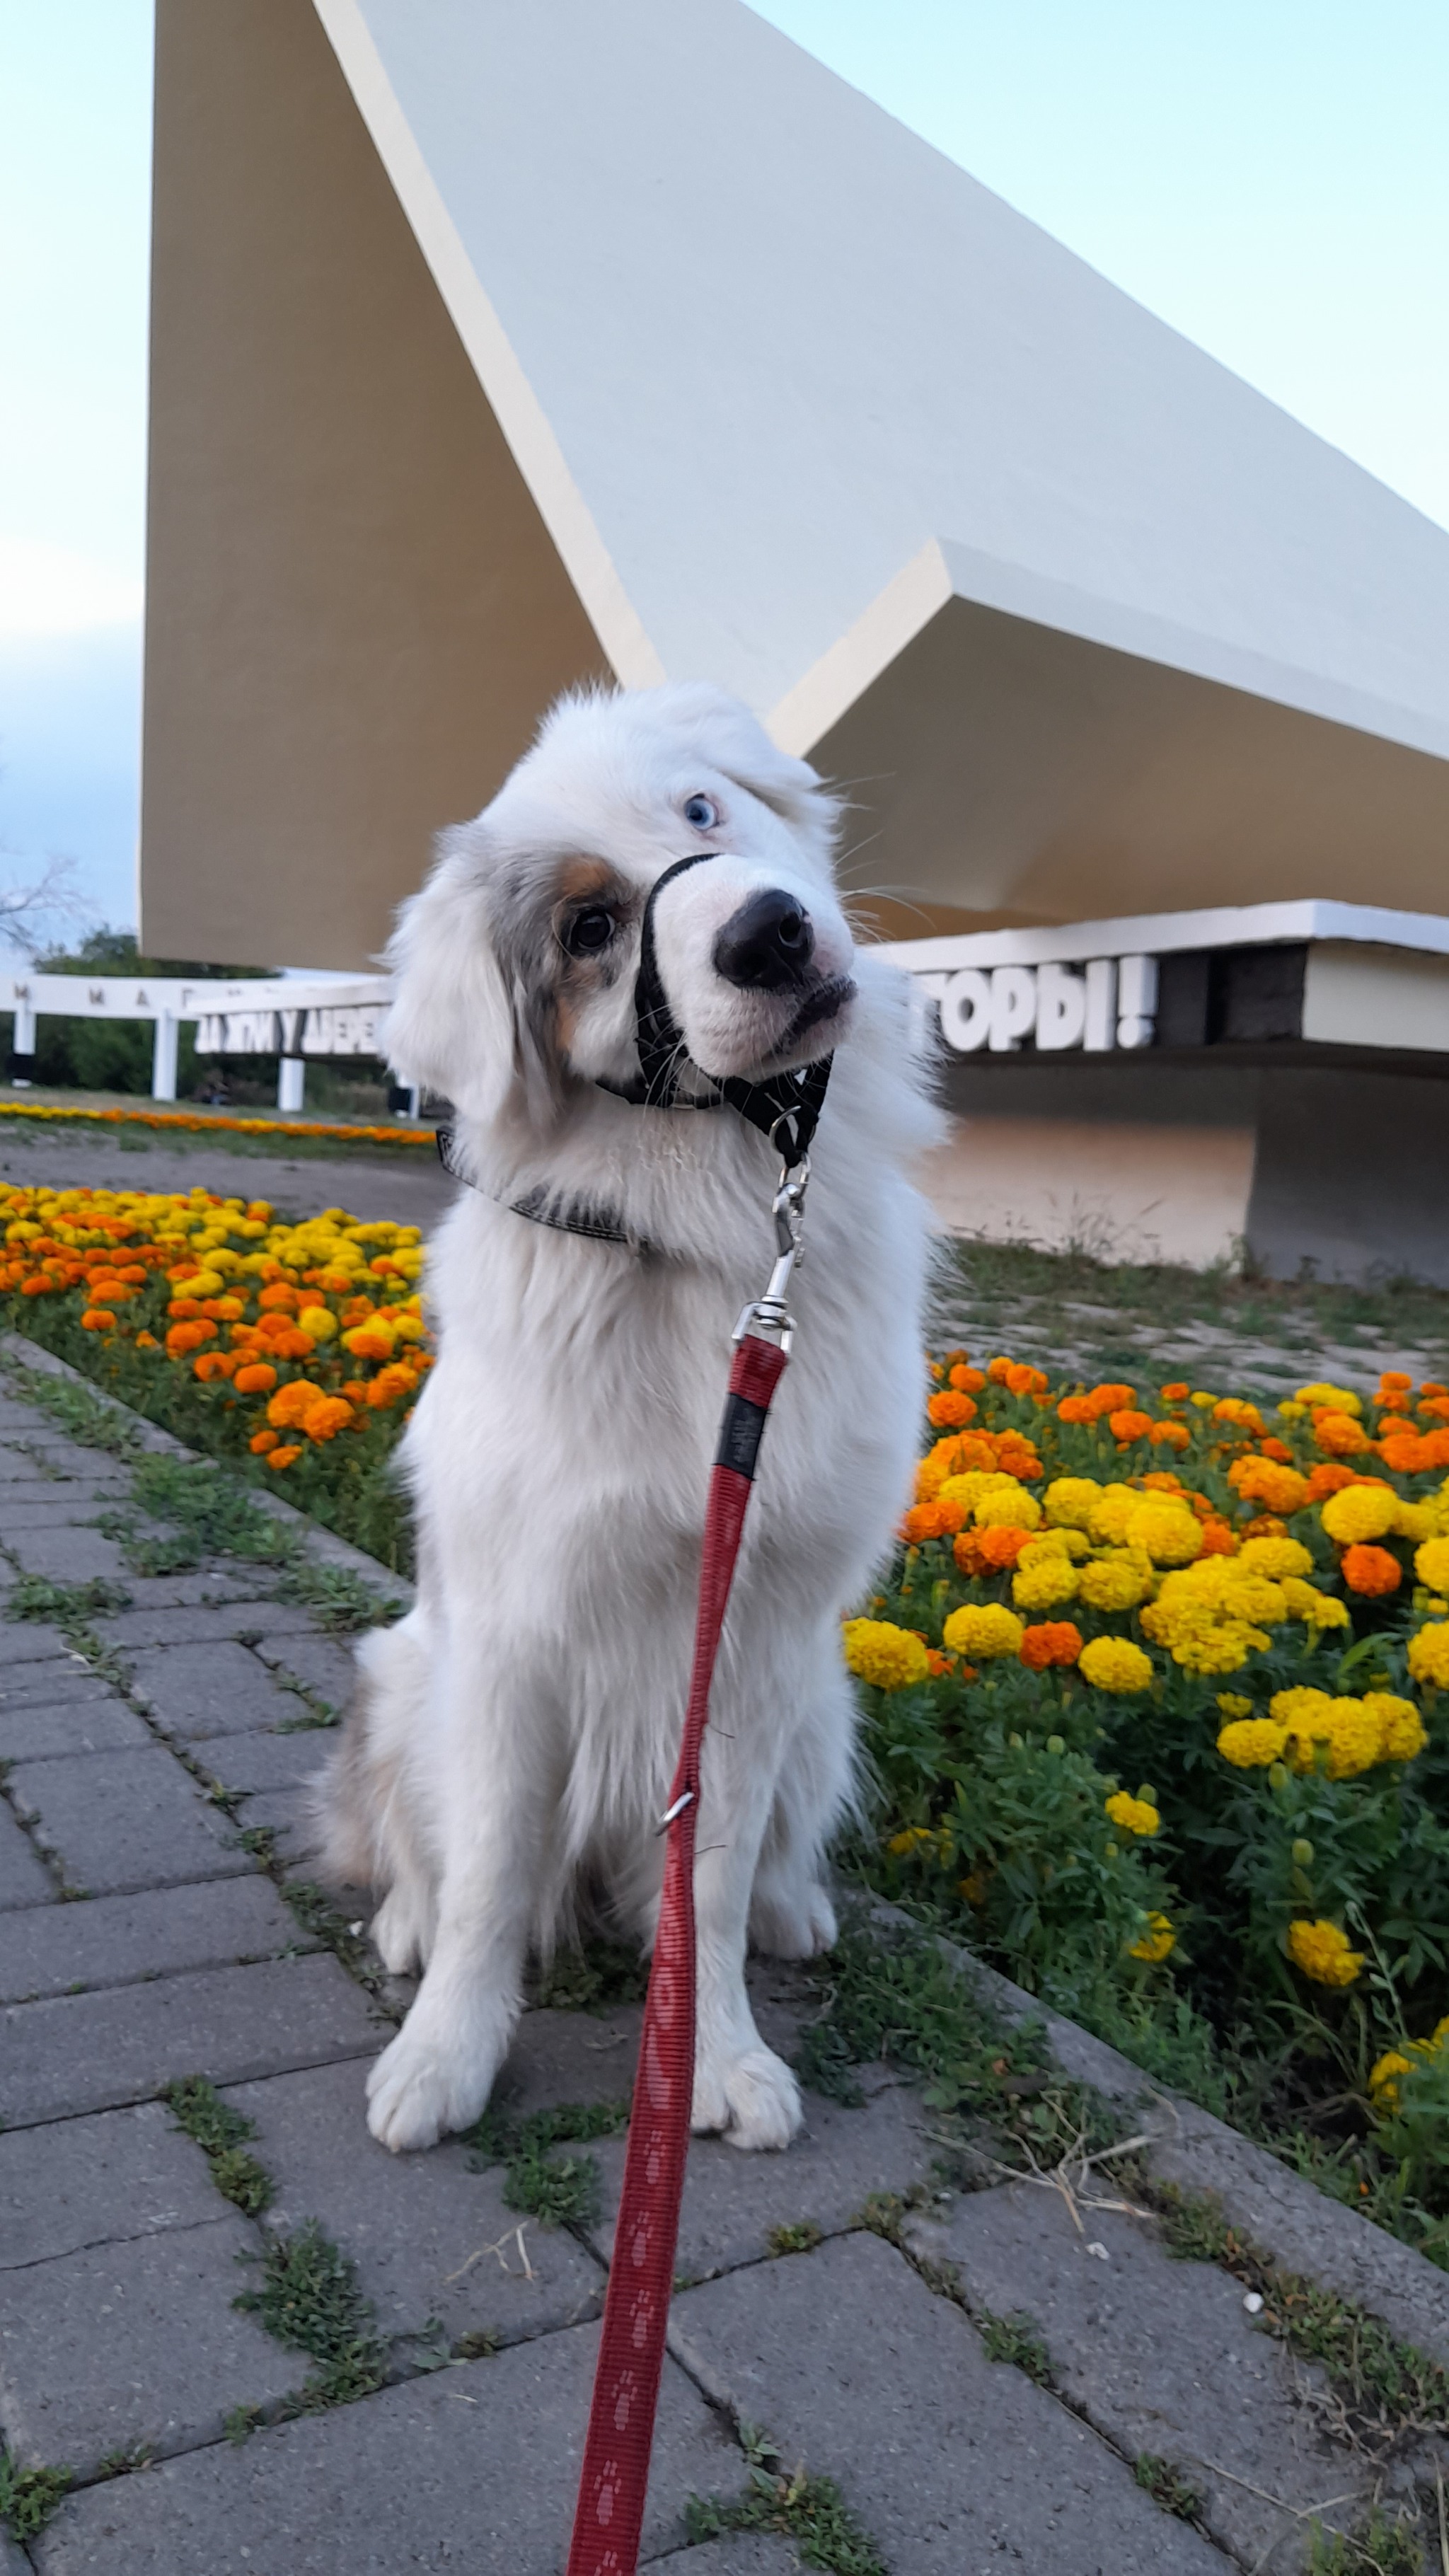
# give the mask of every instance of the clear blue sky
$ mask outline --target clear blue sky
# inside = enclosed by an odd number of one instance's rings
[[[760,12],[1161,315],[1446,525],[1449,511],[1449,7],[1437,0],[1041,0],[774,0]],[[114,919],[132,919],[143,518],[150,0],[0,0],[0,849],[0,878],[49,849],[75,853],[96,901]]]

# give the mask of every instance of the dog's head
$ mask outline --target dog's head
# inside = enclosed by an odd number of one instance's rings
[[[831,859],[836,809],[808,765],[779,752],[746,707],[710,686],[674,685],[645,691],[574,695],[555,706],[533,746],[480,817],[443,835],[438,861],[423,890],[404,907],[388,956],[397,981],[387,1027],[388,1056],[401,1076],[446,1094],[470,1117],[489,1121],[513,1101],[536,1126],[550,1124],[573,1083],[627,1083],[638,1073],[634,999],[644,908],[656,880],[680,857],[708,857],[662,889],[652,919],[658,970],[689,1060],[681,1075],[760,1077],[829,1053],[845,1032],[854,995],[852,939],[834,896]]]

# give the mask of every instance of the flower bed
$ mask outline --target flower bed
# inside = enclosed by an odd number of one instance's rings
[[[388,1457],[431,1360],[417,1286],[424,1260],[417,1227],[356,1223],[337,1207],[295,1226],[276,1220],[267,1202],[194,1191],[187,1196],[84,1189],[0,1188],[6,1254],[0,1277],[12,1322],[150,1418],[262,1479],[279,1481],[301,1506],[396,1567],[408,1562],[405,1514],[387,1472]]]
[[[104,1126],[137,1125],[152,1129],[204,1133],[211,1130],[274,1138],[283,1145],[300,1138],[333,1142],[367,1142],[391,1145],[436,1147],[435,1131],[430,1127],[323,1123],[298,1119],[250,1118],[225,1113],[155,1110],[136,1107],[106,1107],[0,1100],[0,1118],[42,1122],[82,1122]]]
[[[845,1630],[848,1661],[859,1678],[883,1812],[858,1861],[877,1886],[946,1922],[1029,1986],[1295,2151],[1323,2179],[1449,2261],[1449,1730],[1449,1388],[1388,1376],[1369,1406],[1350,1390],[1312,1384],[1267,1420],[1255,1405],[1171,1383],[1148,1405],[1127,1385],[1054,1389],[1040,1371],[997,1358],[981,1371],[958,1352],[937,1366],[929,1446],[889,1584]]]

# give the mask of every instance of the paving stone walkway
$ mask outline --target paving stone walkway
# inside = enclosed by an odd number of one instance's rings
[[[348,1651],[258,1569],[221,1558],[182,1578],[138,1578],[95,1519],[128,1507],[127,1467],[75,1442],[0,1382],[0,1609],[26,1577],[124,1586],[130,1605],[94,1613],[88,1639],[29,1618],[0,1624],[0,2120],[0,2429],[19,2469],[65,2465],[75,2483],[41,2531],[0,2547],[0,2576],[397,2576],[412,2570],[556,2576],[565,2548],[623,2155],[620,2136],[600,2137],[595,2211],[552,2230],[508,2204],[507,2167],[460,2143],[393,2160],[366,2136],[363,2076],[406,2000],[366,1951],[360,1892],[333,1918],[311,1897],[303,1786],[348,1689]],[[1200,2576],[1234,2568],[1278,2576],[1307,2567],[1309,2516],[1357,2528],[1375,2495],[1427,2514],[1435,2464],[1421,2446],[1379,2461],[1337,2439],[1322,2377],[1261,2331],[1227,2271],[1170,2259],[1151,2221],[1091,2209],[1080,2227],[1064,2196],[980,2170],[978,2190],[942,2186],[938,2114],[886,2063],[865,2069],[858,2108],[809,2096],[807,2132],[786,2156],[749,2158],[708,2140],[692,2150],[644,2558],[689,2576],[775,2576],[809,2563],[911,2576]],[[1158,2103],[1158,2171],[1213,2186],[1273,2254],[1316,2272],[1449,2359],[1449,2281],[1201,2114]],[[315,2363],[235,2302],[311,2224],[350,2266],[373,2315],[371,2393],[320,2405]],[[636,2006],[527,2012],[500,2091],[508,2119],[628,2094],[640,2014]],[[764,2435],[784,2470],[836,2482],[858,2534],[855,2557],[807,2558],[805,2530],[691,2537],[690,2498],[742,2498]],[[178,2126],[163,2089],[197,2075],[240,2117],[272,2198],[258,2217],[217,2188],[225,2170]],[[794,1970],[761,1964],[753,1974],[762,2029],[787,2051],[820,1998]],[[1135,2121],[1141,2078],[1064,2024],[1053,2044]],[[905,2205],[886,2238],[862,2215],[879,2194]]]

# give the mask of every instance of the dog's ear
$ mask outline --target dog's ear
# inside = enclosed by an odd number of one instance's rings
[[[383,1035],[389,1062],[400,1078],[444,1095],[468,1116],[486,1122],[498,1115],[516,1079],[518,1047],[513,1001],[495,950],[485,878],[486,850],[477,824],[462,826],[439,837],[439,857],[423,888],[403,905],[386,956],[395,983]]]
[[[812,855],[828,867],[840,808],[810,764],[781,750],[744,702],[709,683],[684,683],[651,691],[659,714],[691,743],[713,767],[764,803],[799,834]]]

